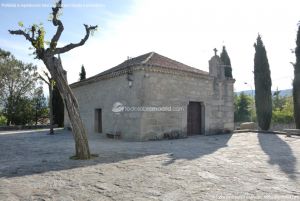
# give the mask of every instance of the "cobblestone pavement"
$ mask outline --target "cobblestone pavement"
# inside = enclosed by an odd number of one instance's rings
[[[103,201],[110,200],[151,200],[187,201],[192,200],[300,200],[300,137],[287,137],[283,135],[247,133],[207,136],[193,136],[186,139],[142,142],[129,142],[98,137],[92,137],[90,141],[91,151],[100,156],[88,161],[69,160],[74,151],[74,143],[70,132],[61,131],[55,136],[46,135],[45,131],[39,132],[7,132],[0,132],[0,200],[99,200]]]

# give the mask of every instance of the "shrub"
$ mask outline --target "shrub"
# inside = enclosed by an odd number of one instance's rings
[[[294,121],[293,113],[287,112],[288,111],[283,111],[275,110],[272,115],[272,119],[274,123],[293,123]]]
[[[6,125],[6,118],[4,116],[0,115],[0,126]]]

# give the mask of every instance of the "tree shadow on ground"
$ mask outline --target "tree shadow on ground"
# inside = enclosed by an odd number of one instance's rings
[[[141,142],[131,142],[108,139],[101,137],[90,137],[89,141],[90,143],[91,152],[95,154],[99,154],[99,157],[89,160],[84,161],[80,160],[71,160],[68,158],[74,154],[74,143],[71,132],[67,131],[58,131],[56,135],[46,135],[48,131],[43,132],[4,134],[0,132],[0,177],[18,177],[26,175],[39,174],[51,171],[66,170],[75,168],[95,165],[100,164],[111,163],[148,156],[167,154],[170,159],[162,164],[169,165],[180,159],[192,160],[214,152],[223,147],[226,147],[228,141],[233,135],[229,134],[210,136],[193,136],[185,139]]]
[[[181,151],[177,151],[170,149],[165,151],[170,154],[169,155],[170,160],[163,163],[163,165],[169,165],[173,163],[177,160],[183,159],[187,160],[191,160],[207,155],[214,153],[216,151],[221,148],[227,147],[227,144],[229,140],[232,136],[232,134],[224,134],[220,135],[202,136],[200,141],[199,139],[199,143],[195,144],[187,143],[180,143],[180,145],[176,146],[176,141],[174,141],[175,145],[173,148],[178,150],[179,149]],[[199,138],[199,136],[194,136],[190,137],[190,141],[191,140]]]
[[[288,144],[277,135],[273,134],[263,134],[259,133],[258,136],[259,142],[263,151],[268,155],[269,159],[269,164],[274,165],[278,165],[281,171],[288,175],[288,177],[294,180],[297,178],[296,175],[296,158],[293,154],[292,150]]]

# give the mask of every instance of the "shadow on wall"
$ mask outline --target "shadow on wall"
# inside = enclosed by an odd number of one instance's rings
[[[288,177],[294,180],[297,178],[296,175],[296,158],[293,154],[292,150],[286,142],[281,139],[278,135],[272,134],[258,134],[258,137],[260,145],[262,149],[269,157],[269,164],[274,165],[278,165],[281,171],[288,175]]]
[[[100,164],[112,163],[132,159],[140,158],[145,156],[166,154],[170,158],[162,165],[168,165],[180,159],[192,160],[214,152],[221,148],[226,147],[228,141],[232,135],[228,134],[212,136],[193,136],[185,139],[139,142],[131,142],[121,141],[104,138],[90,138],[89,142],[92,153],[99,154],[99,157],[87,161],[73,160],[68,159],[74,154],[74,142],[71,131],[57,131],[55,136],[47,135],[48,131],[40,132],[16,133],[4,134],[0,132],[0,178],[5,177],[18,177],[26,175],[39,174],[51,171],[67,170],[81,167],[85,167]]]

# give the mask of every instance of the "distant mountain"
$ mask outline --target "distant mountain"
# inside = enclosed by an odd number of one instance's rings
[[[284,90],[281,90],[280,93],[281,96],[292,96],[293,92],[292,93],[292,89],[288,89]]]
[[[280,90],[280,91],[279,95],[282,96],[292,96],[292,89],[286,89],[284,90]],[[240,93],[244,92],[245,94],[251,96],[255,94],[254,90],[247,90],[245,91],[235,92],[235,94],[240,95]],[[272,91],[273,94],[275,91]]]

